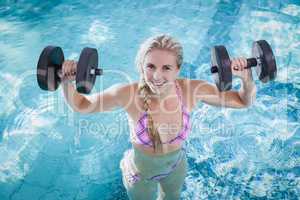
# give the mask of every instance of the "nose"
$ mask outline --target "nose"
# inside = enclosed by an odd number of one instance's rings
[[[153,74],[153,79],[158,82],[159,81],[161,81],[163,77],[161,72],[158,70],[156,70]]]

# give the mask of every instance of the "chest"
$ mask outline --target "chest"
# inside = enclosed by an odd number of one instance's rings
[[[177,112],[172,114],[170,113],[161,113],[149,116],[145,119],[143,124],[147,127],[153,126],[152,127],[157,130],[163,143],[169,141],[174,138],[179,134],[182,129],[183,125],[183,122],[181,110]],[[152,119],[153,123],[151,124],[150,122]]]
[[[159,134],[162,141],[163,142],[168,141],[173,138],[177,136],[180,131],[182,130],[183,124],[183,113],[182,106],[179,101],[166,105],[151,105],[150,110],[148,110],[148,113],[146,117],[145,115],[145,111],[141,109],[141,112],[136,112],[139,114],[133,114],[131,118],[133,122],[131,122],[133,127],[137,127],[140,123],[145,127],[149,127],[151,126],[158,131]],[[135,131],[137,130],[133,130],[131,131]],[[152,119],[152,124],[151,122]]]
[[[150,110],[150,114],[152,118],[154,127],[157,128],[158,132],[163,143],[165,143],[175,138],[182,130],[184,125],[183,120],[184,116],[183,115],[183,111],[182,104],[178,101],[172,104],[168,104],[163,107],[159,107],[156,105],[152,106]],[[152,154],[153,149],[149,147],[146,147],[140,144],[135,144],[136,138],[136,130],[138,122],[145,113],[144,108],[142,102],[135,100],[134,105],[129,106],[127,110],[128,117],[129,121],[130,133],[132,143],[138,148],[147,153]],[[180,143],[178,144],[166,144],[162,145],[163,151],[164,153],[171,152],[180,148]],[[148,125],[149,120],[147,115],[145,124]],[[187,111],[189,111],[187,107]]]

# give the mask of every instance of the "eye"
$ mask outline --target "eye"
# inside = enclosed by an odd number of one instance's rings
[[[171,70],[171,67],[167,65],[163,66],[165,70]]]
[[[146,67],[150,69],[154,69],[156,67],[152,64],[148,64]]]

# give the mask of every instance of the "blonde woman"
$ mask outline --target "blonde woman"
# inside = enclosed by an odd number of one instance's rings
[[[123,183],[130,199],[135,200],[148,199],[146,200],[158,199],[179,200],[181,191],[187,171],[187,163],[185,149],[185,142],[191,129],[190,113],[199,101],[216,106],[239,108],[245,108],[253,103],[256,93],[256,88],[252,79],[252,71],[246,68],[246,58],[233,59],[231,67],[234,75],[242,78],[242,88],[238,91],[219,92],[215,85],[202,80],[180,79],[178,77],[183,60],[183,52],[181,44],[169,35],[159,35],[148,39],[141,45],[136,58],[136,65],[140,74],[140,82],[110,88],[98,94],[87,96],[77,93],[71,81],[74,80],[74,74],[76,63],[72,61],[65,61],[62,74],[64,96],[73,110],[82,113],[91,113],[108,111],[121,106],[127,111],[130,128],[130,140],[132,144],[132,149],[126,151],[120,163]]]

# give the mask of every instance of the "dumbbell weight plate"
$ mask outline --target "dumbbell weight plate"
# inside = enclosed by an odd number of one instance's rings
[[[232,81],[231,62],[228,53],[225,47],[221,45],[219,46],[214,46],[211,51],[211,64],[213,67],[217,67],[217,72],[215,73],[213,73],[213,77],[217,86],[220,92],[221,91],[226,91],[231,89],[232,85]]]
[[[81,93],[88,94],[90,93],[95,83],[96,75],[97,74],[91,74],[90,72],[98,67],[98,54],[96,49],[87,47],[82,50],[77,66],[76,81],[76,85],[77,91]]]
[[[60,79],[58,75],[57,74],[58,70],[60,70],[64,61],[64,55],[62,49],[59,47],[52,46],[48,46],[46,47],[45,47],[40,55],[38,62],[37,69],[37,79],[39,87],[44,90],[48,90],[53,91],[57,89],[59,85],[60,81]]]
[[[276,64],[275,57],[269,44],[264,40],[258,40],[260,41],[253,42],[252,49],[252,56],[255,58],[260,58],[256,70],[257,75],[262,82],[265,83],[269,81],[273,80],[276,78],[277,70]]]

